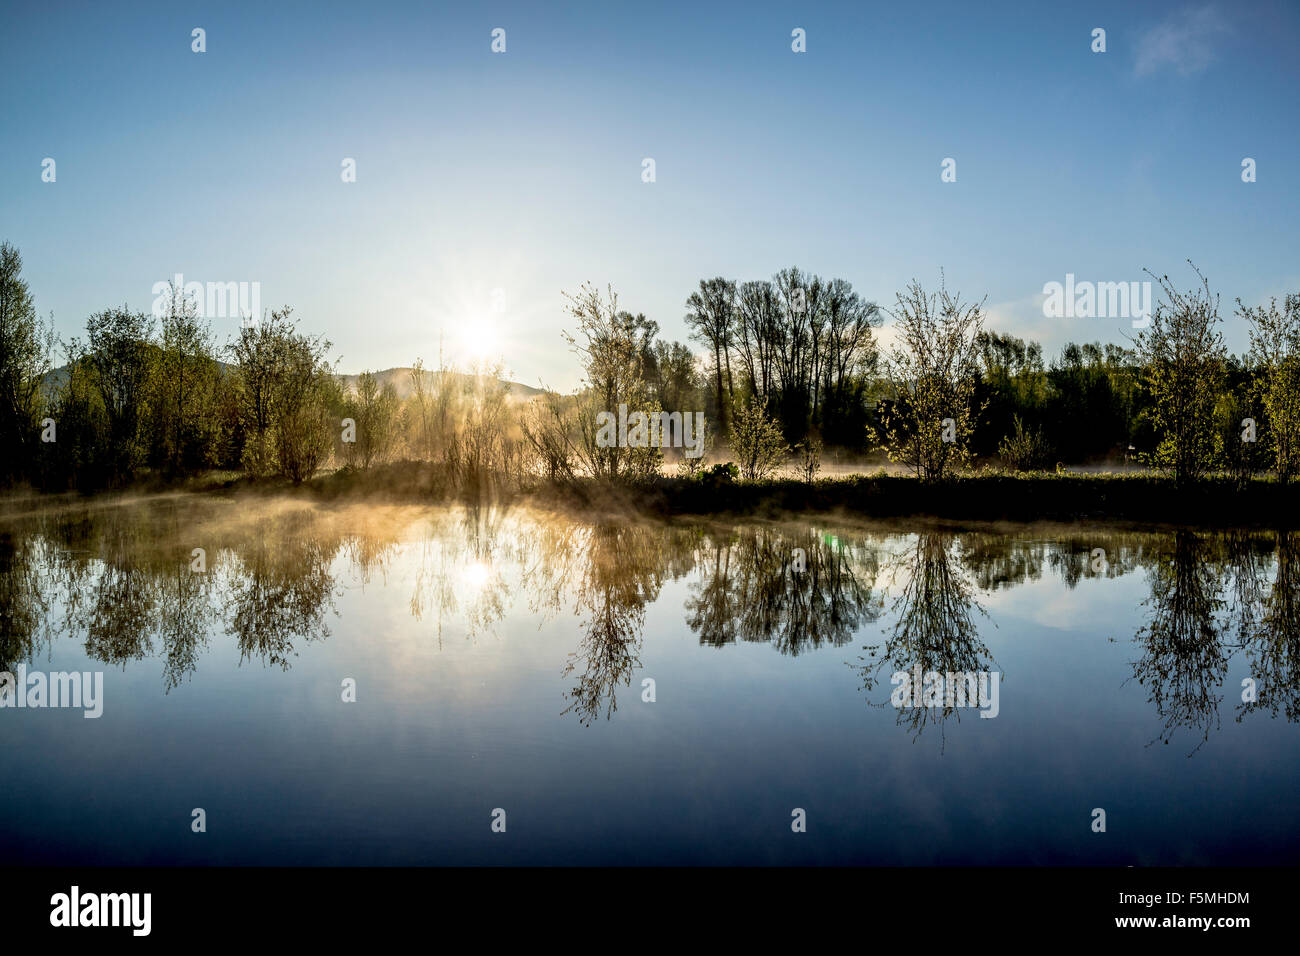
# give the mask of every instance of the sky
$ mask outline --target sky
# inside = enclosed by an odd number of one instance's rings
[[[1067,341],[1124,341],[1128,319],[1044,317],[1045,283],[1143,281],[1145,268],[1191,287],[1190,258],[1222,296],[1228,348],[1244,351],[1246,334],[1232,307],[1298,291],[1300,3],[540,3],[0,3],[0,238],[19,246],[38,311],[67,339],[97,310],[123,304],[147,312],[161,280],[258,283],[262,308],[291,305],[302,328],[329,338],[345,373],[447,358],[502,357],[512,379],[569,391],[580,377],[561,330],[574,328],[562,297],[587,281],[616,290],[622,307],[657,321],[665,338],[686,340],[685,300],[703,278],[763,279],[790,265],[851,282],[862,295],[887,307],[911,278],[986,300],[989,327],[1041,341],[1050,357]],[[219,342],[237,335],[237,316],[210,318]],[[1256,181],[1242,182],[1242,160],[1255,159]],[[1106,52],[1092,52],[1094,28],[1105,29]],[[956,181],[942,182],[943,160],[955,159]],[[193,29],[204,30],[205,52],[193,52]],[[794,52],[793,30],[804,30],[806,52]],[[343,182],[344,160],[355,160],[355,182]],[[491,50],[496,29],[505,30],[505,52]],[[644,159],[654,159],[654,182],[643,181]]]

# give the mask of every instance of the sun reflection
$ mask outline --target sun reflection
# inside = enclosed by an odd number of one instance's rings
[[[462,574],[462,580],[468,590],[476,593],[480,591],[490,578],[492,573],[491,565],[481,561],[475,561],[466,566]]]

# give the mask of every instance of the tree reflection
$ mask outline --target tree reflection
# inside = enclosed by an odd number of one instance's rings
[[[1300,718],[1300,549],[1295,532],[1285,531],[1276,535],[1275,578],[1263,602],[1260,622],[1245,642],[1245,652],[1249,667],[1249,675],[1256,679],[1258,695],[1255,700],[1244,701],[1239,710],[1238,721],[1246,713],[1264,711],[1276,716],[1280,711],[1289,722]]]
[[[210,627],[217,615],[210,599],[211,579],[210,575],[193,573],[186,565],[179,564],[160,580],[161,613],[159,632],[163,646],[164,682],[165,690],[169,691],[191,676],[196,669],[200,653],[208,644]]]
[[[1241,650],[1257,696],[1243,701],[1236,719],[1261,710],[1293,720],[1297,717],[1296,662],[1300,647],[1300,570],[1297,566],[1293,532],[1279,532],[1275,539],[1272,586],[1268,586],[1269,539],[1261,534],[1236,531],[1213,535],[1182,530],[1172,533],[1147,569],[1151,589],[1149,622],[1135,636],[1144,653],[1133,666],[1134,677],[1148,690],[1149,698],[1164,725],[1158,739],[1168,743],[1179,728],[1198,730],[1201,739],[1191,753],[1198,751],[1220,725],[1219,708],[1227,688],[1237,691],[1228,680],[1231,659]]]
[[[825,645],[838,647],[848,642],[860,626],[879,617],[879,600],[872,592],[877,572],[876,551],[864,542],[851,543],[807,527],[779,529],[738,527],[725,537],[708,535],[696,552],[698,574],[686,604],[688,625],[703,645],[720,646],[738,641],[769,642],[783,654],[795,655]]]
[[[331,565],[342,541],[339,535],[322,530],[309,512],[293,511],[271,517],[264,527],[264,533],[237,553],[235,567],[231,569],[226,589],[229,606],[225,620],[226,630],[235,637],[242,661],[253,659],[288,670],[296,641],[311,642],[329,636],[326,614],[333,609],[334,587]]]
[[[29,510],[0,522],[0,670],[38,658],[65,632],[94,660],[113,666],[157,656],[165,692],[191,678],[216,635],[230,636],[240,662],[287,670],[301,648],[329,637],[329,618],[345,588],[414,583],[409,610],[418,621],[434,616],[440,641],[444,619],[454,614],[467,636],[497,627],[520,597],[539,621],[573,615],[578,627],[562,669],[564,710],[586,724],[612,717],[641,665],[647,611],[671,580],[684,582],[684,618],[665,625],[666,641],[688,632],[704,647],[761,642],[789,657],[847,645],[865,625],[881,619],[885,589],[894,594],[885,639],[853,663],[869,695],[896,672],[958,674],[1000,671],[980,637],[978,591],[1005,590],[1052,575],[1065,585],[1145,571],[1149,588],[1132,671],[1162,723],[1159,740],[1192,728],[1204,743],[1219,724],[1219,706],[1239,676],[1254,680],[1236,715],[1265,713],[1295,721],[1300,710],[1300,547],[1296,533],[1174,531],[1165,535],[1074,526],[1010,533],[1006,529],[901,535],[894,526],[835,535],[799,522],[738,524],[560,517],[480,496],[439,508],[328,507],[292,500],[159,499],[136,505],[97,502]],[[915,734],[955,714],[945,699],[942,706],[901,708],[897,720]],[[206,549],[206,569],[192,570],[189,557],[196,546]]]
[[[13,671],[17,663],[35,657],[49,609],[49,595],[41,580],[41,568],[48,560],[42,540],[33,538],[15,538],[11,533],[0,533],[0,671]]]
[[[872,693],[881,682],[898,672],[936,673],[942,675],[972,674],[994,670],[990,649],[981,640],[972,612],[985,613],[974,597],[974,588],[956,554],[956,536],[948,533],[922,532],[916,536],[915,545],[892,562],[893,579],[904,573],[906,581],[891,607],[896,617],[884,643],[863,648],[867,652],[858,668],[864,692]],[[931,723],[941,724],[954,714],[960,719],[959,710],[946,700],[939,707],[907,706],[901,708],[896,722],[918,735]]]
[[[467,634],[471,636],[492,629],[504,616],[510,604],[510,592],[504,569],[516,562],[520,537],[526,530],[513,517],[505,504],[472,499],[459,508],[436,512],[422,519],[414,590],[409,604],[412,615],[418,620],[433,615],[440,646],[445,617],[458,615],[463,617]]]
[[[1169,552],[1158,557],[1148,571],[1151,594],[1145,604],[1152,608],[1147,624],[1140,628],[1135,639],[1144,651],[1141,659],[1132,665],[1135,679],[1148,690],[1149,697],[1164,725],[1159,738],[1167,743],[1178,727],[1201,729],[1203,745],[1213,727],[1218,727],[1219,688],[1227,671],[1228,653],[1221,638],[1218,617],[1224,609],[1223,582],[1207,540],[1190,531],[1176,531]]]
[[[585,726],[600,716],[602,709],[607,720],[617,709],[617,690],[630,684],[633,671],[640,666],[640,652],[646,607],[656,600],[672,563],[675,540],[680,545],[680,534],[639,522],[602,522],[589,527],[582,543],[587,556],[578,569],[579,577],[573,598],[575,614],[581,619],[581,635],[577,649],[570,655],[562,675],[577,682],[564,694],[569,703],[562,713],[574,713]]]

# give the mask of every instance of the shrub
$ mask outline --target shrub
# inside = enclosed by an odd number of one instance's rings
[[[1042,468],[1051,457],[1050,451],[1043,437],[1041,430],[1027,430],[1018,414],[1013,420],[1014,430],[1012,434],[1004,438],[999,446],[998,452],[1008,466],[1017,471],[1036,470]]]

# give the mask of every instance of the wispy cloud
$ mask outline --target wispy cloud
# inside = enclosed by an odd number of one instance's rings
[[[1207,5],[1178,11],[1140,37],[1137,45],[1135,72],[1138,76],[1151,75],[1168,67],[1184,77],[1202,71],[1216,58],[1219,44],[1231,31],[1230,25],[1216,7]]]

